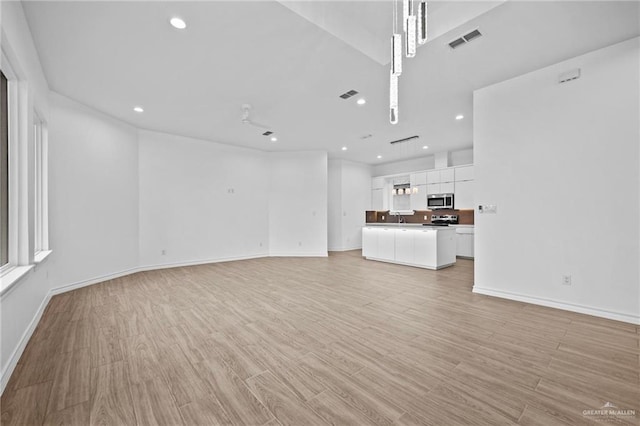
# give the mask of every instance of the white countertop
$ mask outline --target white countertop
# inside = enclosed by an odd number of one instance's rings
[[[413,229],[420,228],[434,230],[450,230],[455,231],[455,228],[452,226],[434,226],[429,224],[425,225],[418,223],[367,223],[364,227],[374,226],[378,227],[399,228],[409,228]]]

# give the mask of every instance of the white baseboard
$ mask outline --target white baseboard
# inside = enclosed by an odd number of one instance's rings
[[[139,267],[137,272],[149,271],[153,270],[175,268],[177,267],[194,266],[206,264],[236,261],[254,259],[268,257],[270,256],[266,253],[262,254],[258,254],[249,256],[232,257],[209,259],[198,260],[182,262],[177,262],[151,265],[147,265]]]
[[[479,287],[475,284],[472,291],[475,293],[512,300],[548,307],[585,314],[597,317],[620,321],[637,325],[640,325],[640,316],[617,312],[610,311],[592,307],[564,302],[527,295]]]
[[[50,292],[43,300],[42,302],[21,338],[18,345],[14,350],[9,359],[9,363],[3,372],[0,381],[0,395],[3,393],[14,370],[23,352],[43,314],[48,303],[52,296]]]
[[[222,258],[162,264],[149,265],[131,268],[118,272],[88,279],[57,287],[51,289],[45,297],[33,317],[29,325],[23,334],[18,345],[13,352],[5,369],[2,373],[0,384],[0,396],[4,391],[6,386],[19,360],[37,325],[41,318],[48,303],[53,296],[102,282],[139,272],[187,266],[234,261],[277,256],[288,257],[327,257],[327,252],[322,252],[318,253],[307,253],[271,254],[272,255],[262,254],[251,256]]]
[[[121,277],[135,273],[140,272],[140,268],[136,267],[114,273],[92,278],[61,286],[53,288],[49,292],[49,297],[53,296],[77,289],[113,279]]]
[[[324,251],[326,252],[312,252],[308,253],[290,252],[271,252],[268,257],[328,257],[328,252]]]
[[[357,250],[361,250],[363,246],[359,245],[357,246],[341,247],[337,247],[329,248],[328,251],[339,252]]]

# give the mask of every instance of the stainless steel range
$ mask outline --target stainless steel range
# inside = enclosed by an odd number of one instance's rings
[[[435,214],[431,216],[431,223],[436,224],[447,224],[445,225],[454,224],[458,224],[459,219],[458,215],[435,215]]]

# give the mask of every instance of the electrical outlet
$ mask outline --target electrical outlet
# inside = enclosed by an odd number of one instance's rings
[[[384,221],[385,220],[385,216],[383,214],[382,216],[382,220]]]
[[[424,220],[428,220],[428,216],[426,215],[424,215]]]
[[[161,255],[166,255],[166,250],[164,249],[161,250]]]
[[[572,279],[571,275],[563,275],[562,278],[562,284],[565,285],[569,286],[572,285]]]

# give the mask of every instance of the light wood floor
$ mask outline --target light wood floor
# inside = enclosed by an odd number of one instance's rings
[[[140,273],[53,297],[2,397],[2,424],[107,424],[120,425],[147,424],[345,425],[568,424],[602,424],[602,419],[582,415],[584,410],[600,409],[607,401],[622,409],[636,409],[636,416],[614,418],[627,424],[637,424],[640,417],[638,326],[473,294],[473,261],[459,261],[453,268],[433,271],[363,260],[358,251],[334,254],[326,258],[269,258]]]

